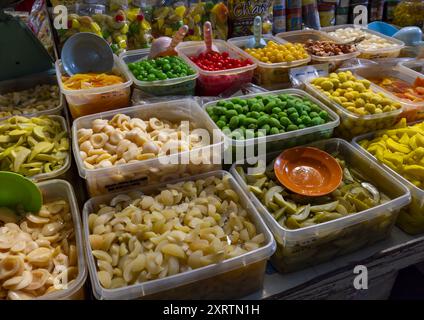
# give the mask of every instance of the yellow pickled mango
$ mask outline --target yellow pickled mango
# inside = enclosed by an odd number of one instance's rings
[[[416,177],[424,178],[424,166],[416,165],[407,165],[405,166],[404,167],[404,172],[405,172],[412,175]]]
[[[405,132],[399,140],[399,143],[406,145],[409,145],[409,137]]]
[[[389,151],[385,150],[383,154],[383,157],[387,160],[391,162],[397,167],[402,165],[403,163],[404,158],[402,155],[394,153],[392,153]]]
[[[400,128],[404,128],[407,127],[407,123],[406,118],[402,118],[394,127],[396,129]]]
[[[175,14],[180,17],[182,18],[184,15],[186,11],[186,7],[184,6],[179,6],[175,8]]]
[[[416,139],[416,145],[419,146],[424,147],[424,131],[423,134],[421,134],[419,133],[414,136]]]
[[[398,151],[399,152],[407,154],[407,153],[411,152],[411,149],[409,147],[396,142],[393,139],[389,138],[388,138],[386,142],[388,148],[394,152]]]
[[[25,161],[30,154],[31,152],[31,150],[27,148],[20,146],[12,150],[11,154],[14,159],[13,166],[13,171],[18,173],[21,166]]]
[[[412,149],[416,149],[417,147],[417,141],[416,143],[417,136],[415,135],[413,136],[409,139],[409,145]]]

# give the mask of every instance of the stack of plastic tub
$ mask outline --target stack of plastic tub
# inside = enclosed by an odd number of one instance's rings
[[[423,78],[424,80],[424,75],[421,74],[412,70],[409,70],[405,68],[394,67],[388,66],[389,67],[381,66],[371,66],[371,67],[355,69],[354,74],[360,78],[364,78],[368,80],[375,78],[393,77],[402,80],[406,82],[412,86],[417,78]],[[424,117],[424,102],[414,102],[410,100],[397,97],[394,93],[383,88],[373,83],[373,87],[377,87],[385,93],[389,97],[393,100],[401,103],[403,110],[399,117],[402,118],[407,118],[407,122],[411,122],[423,119]]]
[[[302,66],[307,64],[311,59],[310,55],[307,58],[290,62],[270,63],[270,64],[262,62],[250,55],[247,56],[257,64],[254,76],[255,83],[263,87],[271,90],[274,89],[280,89],[289,86],[289,72],[290,68]],[[253,36],[246,36],[244,37],[229,38],[228,43],[233,46],[236,50],[242,54],[246,54],[244,50]],[[262,38],[267,42],[271,40],[283,44],[288,42],[281,39],[270,35],[263,35]]]
[[[334,39],[327,34],[323,32],[315,30],[303,30],[299,31],[285,32],[277,34],[276,37],[292,43],[301,43],[303,44],[309,40],[318,41],[331,41],[335,42]],[[355,51],[355,52],[333,56],[318,56],[310,54],[312,62],[316,64],[321,63],[329,63],[329,69],[334,70],[338,68],[344,61],[354,58],[360,54],[359,51]]]
[[[307,80],[305,83],[306,91],[328,106],[338,114],[340,118],[340,126],[337,127],[335,131],[337,135],[345,139],[351,140],[353,138],[359,135],[381,129],[390,128],[397,120],[402,112],[402,109],[398,109],[393,111],[377,114],[365,115],[360,115],[349,111],[345,108],[331,99],[322,92],[311,85],[311,80]],[[372,88],[374,92],[382,92],[384,91],[374,86]]]
[[[57,80],[55,74],[47,73],[43,73],[35,74],[15,79],[3,81],[0,82],[0,95],[3,94],[30,89],[38,85],[48,84],[49,85],[58,85]],[[64,104],[63,95],[59,93],[59,103],[53,108],[45,110],[34,112],[36,113],[22,114],[25,116],[29,116],[54,115],[59,115],[63,109]],[[0,121],[7,118],[11,117],[10,115],[6,117],[0,118]]]
[[[134,189],[134,191],[140,191],[144,194],[149,194],[170,183],[202,179],[213,176],[220,178],[226,175],[230,175],[230,183],[233,189],[240,197],[240,203],[247,210],[247,214],[258,231],[265,235],[265,242],[263,246],[257,249],[218,263],[180,273],[160,279],[152,280],[114,289],[106,289],[102,287],[97,276],[96,266],[89,241],[88,215],[98,209],[99,205],[107,203],[119,193],[105,195],[93,198],[85,203],[83,211],[83,231],[86,241],[85,245],[90,277],[94,295],[98,299],[209,299],[232,299],[241,298],[262,288],[267,260],[275,252],[275,241],[255,208],[231,175],[225,171],[215,171],[183,179]]]
[[[73,122],[72,135],[74,156],[80,176],[86,180],[89,194],[94,196],[138,186],[160,182],[209,171],[221,169],[221,162],[223,154],[223,137],[215,131],[215,137],[213,130],[215,126],[204,110],[193,99],[183,99],[131,107],[78,118]],[[109,120],[119,113],[145,120],[152,118],[174,122],[188,121],[196,128],[202,128],[207,130],[210,136],[210,144],[200,148],[167,156],[118,165],[106,168],[90,169],[86,168],[80,154],[77,131],[82,128],[92,128],[92,122],[96,119],[105,119]]]
[[[411,203],[401,211],[397,223],[400,228],[406,232],[412,234],[416,234],[424,232],[424,189],[419,188],[392,169],[386,165],[380,162],[371,154],[360,146],[359,143],[363,140],[372,140],[378,132],[373,132],[356,137],[352,142],[353,146],[357,148],[363,154],[364,158],[367,158],[377,163],[400,181],[406,186],[407,186],[411,193]]]
[[[373,30],[351,24],[347,24],[345,25],[340,25],[322,28],[321,31],[328,33],[333,32],[339,29],[352,28],[361,29],[361,31],[365,32],[371,35],[377,36],[384,39],[393,44],[394,45],[386,48],[365,50],[359,48],[360,54],[358,58],[368,59],[387,58],[395,58],[399,56],[402,50],[406,45],[401,41],[392,37],[389,37]],[[330,35],[336,42],[342,43],[344,42],[337,37],[334,37]]]
[[[150,49],[142,49],[138,50],[128,51],[121,53],[119,57],[121,61],[128,79],[129,78],[133,81],[134,87],[142,91],[143,92],[153,96],[176,96],[180,95],[185,96],[195,95],[196,80],[198,76],[197,69],[195,74],[184,77],[163,80],[149,81],[141,81],[137,79],[129,69],[127,65],[130,63],[136,62],[147,58],[150,52]]]
[[[73,221],[78,259],[78,275],[74,281],[68,285],[66,289],[55,291],[46,295],[38,297],[37,299],[44,300],[80,300],[84,299],[84,286],[87,276],[87,268],[85,260],[85,255],[82,234],[82,228],[78,206],[78,204],[72,187],[67,181],[54,179],[47,181],[41,182],[37,184],[43,195],[43,201],[45,202],[54,201],[59,199],[63,199],[69,204],[71,216]]]
[[[261,137],[242,140],[234,139],[233,137],[225,136],[226,142],[225,144],[233,149],[233,155],[244,155],[250,147],[253,147],[256,153],[260,144],[265,144],[267,152],[280,150],[284,148],[290,147],[303,144],[322,139],[330,138],[333,134],[334,128],[338,126],[339,122],[339,118],[336,113],[312,96],[302,90],[294,89],[284,89],[282,90],[245,95],[237,98],[246,99],[259,96],[263,96],[283,94],[287,94],[298,97],[308,99],[318,105],[323,110],[327,111],[329,116],[329,121],[324,124],[297,130]],[[206,104],[203,108],[214,107],[218,101],[214,101]],[[232,98],[218,100],[221,101],[230,101]],[[214,122],[214,128],[221,131]]]
[[[232,166],[231,171],[242,188],[250,197],[254,205],[258,209],[277,241],[277,249],[271,260],[272,264],[281,272],[289,272],[294,271],[330,260],[337,256],[343,255],[354,251],[387,237],[390,233],[401,208],[410,202],[410,192],[401,182],[368,158],[343,139],[330,139],[316,142],[309,145],[323,150],[329,153],[337,153],[350,166],[362,175],[379,190],[385,193],[391,200],[381,205],[334,220],[303,228],[292,230],[280,225],[256,196],[250,192],[247,185],[236,169],[237,166],[244,166],[247,162],[251,167],[254,159],[240,161]],[[282,151],[268,153],[266,157],[267,163],[273,161]]]
[[[130,105],[130,97],[132,80],[125,75],[124,68],[116,55],[114,55],[114,66],[112,72],[114,74],[122,76],[126,81],[122,83],[97,88],[74,90],[69,90],[65,88],[62,81],[62,76],[67,76],[60,59],[56,61],[56,75],[61,91],[65,95],[72,117],[75,119],[81,116],[92,114],[115,109],[126,107]]]
[[[190,57],[197,56],[202,49],[206,47],[203,41],[188,41],[180,43],[177,47],[176,50],[181,57],[185,59],[187,63],[197,70],[199,76],[197,79],[197,94],[204,96],[216,96],[233,87],[237,87],[247,83],[251,82],[253,75],[253,71],[256,67],[256,63],[242,67],[225,70],[215,71],[207,71],[202,69],[190,60]],[[227,52],[231,58],[246,60],[250,57],[243,52],[240,52],[236,50],[226,42],[222,40],[213,40],[213,45],[217,48],[220,53]]]

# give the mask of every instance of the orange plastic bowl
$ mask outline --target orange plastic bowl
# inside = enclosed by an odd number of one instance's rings
[[[320,196],[328,194],[335,190],[340,185],[342,178],[342,170],[336,159],[327,153],[319,149],[310,147],[295,147],[284,151],[276,158],[274,166],[274,170],[277,178],[283,186],[295,193],[307,196]]]

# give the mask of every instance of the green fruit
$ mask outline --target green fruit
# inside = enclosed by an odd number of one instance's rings
[[[276,127],[272,127],[270,130],[270,134],[272,135],[277,134],[279,133],[279,129]]]
[[[287,131],[293,131],[298,130],[298,127],[296,125],[292,124],[291,124],[287,127]]]
[[[229,126],[233,130],[237,128],[239,124],[239,120],[238,116],[234,116],[230,119]]]

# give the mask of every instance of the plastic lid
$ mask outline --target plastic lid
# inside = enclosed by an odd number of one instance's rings
[[[320,196],[328,194],[335,190],[339,186],[342,179],[342,170],[336,159],[327,153],[319,149],[310,147],[297,147],[295,148],[287,149],[276,158],[274,168],[276,176],[280,183],[290,190],[301,195],[312,196]]]

